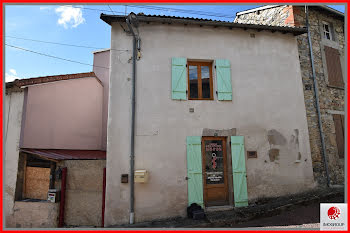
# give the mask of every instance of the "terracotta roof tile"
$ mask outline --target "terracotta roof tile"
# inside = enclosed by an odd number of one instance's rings
[[[17,86],[19,87],[31,85],[40,84],[46,83],[59,81],[66,80],[83,78],[94,77],[101,83],[101,82],[97,77],[94,72],[89,72],[85,73],[80,73],[70,74],[58,75],[50,76],[38,77],[26,79],[16,79],[13,83]]]

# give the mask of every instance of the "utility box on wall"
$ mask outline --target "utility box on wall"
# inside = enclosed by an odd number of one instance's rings
[[[134,177],[134,182],[137,183],[146,183],[148,180],[148,171],[144,170],[135,170]]]
[[[59,200],[60,198],[60,191],[55,189],[49,189],[47,199],[50,202],[55,203],[61,200]]]

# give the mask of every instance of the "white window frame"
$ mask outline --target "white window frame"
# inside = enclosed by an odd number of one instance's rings
[[[324,39],[333,41],[333,37],[332,32],[331,24],[327,22],[323,21],[322,23],[322,27],[323,37]],[[325,26],[328,26],[328,32],[325,27]],[[328,39],[326,35],[327,35],[328,33],[329,37]]]

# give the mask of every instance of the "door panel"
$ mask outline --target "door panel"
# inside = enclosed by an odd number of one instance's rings
[[[188,188],[188,205],[195,203],[203,207],[203,185],[202,174],[201,141],[201,136],[187,136],[187,166]]]
[[[248,206],[247,182],[246,171],[245,161],[244,144],[244,137],[242,136],[231,136],[231,152],[232,158],[233,180],[235,208],[236,207]]]
[[[227,174],[226,151],[226,137],[202,137],[202,158],[203,166],[204,200],[206,206],[221,205],[228,204],[228,191]]]

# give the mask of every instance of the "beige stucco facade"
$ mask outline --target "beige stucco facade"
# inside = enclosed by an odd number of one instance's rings
[[[46,227],[57,227],[59,210],[59,203],[50,203],[46,201],[46,192],[41,200],[22,200],[28,198],[24,195],[24,175],[27,167],[26,162],[27,158],[20,152],[20,148],[53,149],[98,150],[102,150],[102,126],[103,86],[100,80],[95,77],[82,78],[58,81],[19,87],[14,83],[7,84],[5,100],[4,123],[5,133],[4,137],[5,177],[5,191],[4,198],[6,227],[12,228],[29,227],[37,228]],[[101,226],[102,207],[102,191],[103,169],[105,165],[105,160],[75,160],[59,162],[59,167],[68,167],[65,220],[66,225]],[[56,186],[60,191],[60,181]]]
[[[107,142],[107,131],[108,111],[108,107],[109,85],[109,73],[110,55],[110,51],[111,50],[108,49],[104,50],[96,51],[92,54],[94,55],[94,60],[93,64],[94,64],[93,70],[96,75],[99,79],[103,85],[103,95],[102,116],[102,137],[101,148],[102,150],[106,150]]]
[[[309,24],[315,71],[315,76],[317,84],[319,98],[316,100],[313,85],[311,60],[307,34],[297,36],[300,65],[304,87],[304,95],[309,133],[311,153],[313,165],[314,176],[319,185],[327,186],[327,181],[326,168],[323,156],[327,159],[327,166],[329,177],[330,185],[344,185],[345,162],[344,156],[340,155],[337,140],[336,125],[334,121],[334,114],[345,115],[345,105],[346,87],[332,85],[329,79],[329,72],[327,69],[327,61],[325,51],[326,46],[337,50],[339,54],[339,58],[342,70],[342,77],[346,83],[347,72],[345,60],[346,54],[344,27],[344,14],[326,6],[318,5],[308,6]],[[269,8],[261,9],[257,8],[247,12],[238,13],[234,22],[240,23],[261,24],[276,26],[297,26],[306,27],[306,21],[305,6],[289,5],[282,5],[280,6],[269,6]],[[316,101],[319,102],[322,125],[322,129],[325,141],[325,155],[323,155],[316,105]],[[323,34],[323,24],[326,23],[330,25],[332,39],[326,39]],[[338,62],[334,60],[334,65]]]
[[[61,149],[100,150],[102,141],[102,109],[103,89],[102,84],[94,77],[86,78],[75,79],[30,86],[28,88],[25,105],[26,112],[23,124],[23,134],[20,147],[25,148],[54,149]]]
[[[149,182],[144,184],[135,183],[135,222],[185,215],[188,202],[187,183],[186,136],[202,136],[208,129],[225,130],[234,129],[236,135],[244,136],[246,150],[256,150],[259,158],[246,160],[248,195],[249,200],[261,197],[272,197],[304,191],[314,186],[306,115],[296,39],[293,35],[267,31],[255,31],[217,27],[170,24],[140,23],[139,34],[142,42],[141,49],[141,57],[137,62],[135,164],[135,169],[145,169],[149,171]],[[109,106],[108,130],[107,151],[107,178],[105,226],[129,222],[129,184],[120,183],[121,174],[129,173],[131,122],[132,37],[126,34],[118,23],[112,23],[111,36],[111,61]],[[216,87],[216,77],[213,71],[214,89],[214,101],[191,100],[181,101],[171,99],[171,57],[181,57],[209,61],[217,59],[228,59],[231,65],[231,76],[233,101],[218,101],[215,93]],[[270,149],[279,149],[279,156],[275,159],[270,158],[269,153]],[[116,50],[131,50],[122,54]],[[189,108],[194,108],[194,112],[190,112]]]
[[[24,99],[24,94],[23,90],[11,91],[13,90],[8,90],[5,96],[4,126],[4,162],[5,178],[4,182],[5,186],[4,191],[4,204],[6,225],[14,225],[14,218],[13,216],[14,212],[13,208],[14,206],[16,185],[17,173],[18,162],[19,156],[19,145],[20,139],[23,103]]]

